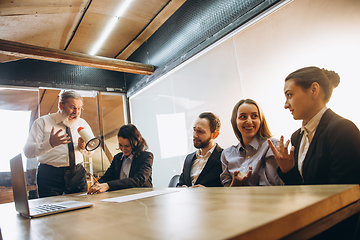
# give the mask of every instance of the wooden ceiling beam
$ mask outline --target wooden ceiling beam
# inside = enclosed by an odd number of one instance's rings
[[[154,72],[154,66],[151,65],[110,58],[101,57],[84,54],[80,53],[64,51],[62,50],[42,47],[21,43],[0,39],[0,54],[8,55],[25,58],[29,58],[47,61],[64,63],[74,65],[97,68],[102,69],[114,71],[124,72],[137,74],[150,75]]]

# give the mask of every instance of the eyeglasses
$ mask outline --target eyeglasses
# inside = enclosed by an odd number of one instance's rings
[[[81,111],[85,110],[81,107],[82,108],[77,108],[74,106],[70,106],[72,107],[66,107],[69,109],[73,111],[78,110],[76,111]]]

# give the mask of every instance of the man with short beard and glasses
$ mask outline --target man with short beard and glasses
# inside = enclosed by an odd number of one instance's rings
[[[24,153],[27,158],[37,158],[38,162],[37,175],[37,186],[38,196],[39,198],[87,191],[86,171],[83,166],[83,155],[89,156],[94,153],[85,149],[85,142],[80,136],[77,130],[80,127],[85,128],[87,132],[93,134],[91,129],[87,122],[79,116],[82,110],[83,102],[81,95],[74,91],[64,91],[59,98],[58,112],[51,114],[45,115],[37,119],[32,126],[26,143],[24,149]],[[75,157],[75,162],[70,165],[70,154]]]
[[[183,170],[180,176],[177,187],[223,187],[220,179],[220,175],[222,172],[222,167],[220,157],[223,149],[213,141],[218,137],[221,124],[219,118],[211,112],[205,112],[200,114],[195,123],[193,129],[193,141],[194,147],[198,149],[198,150],[188,155],[185,160]]]

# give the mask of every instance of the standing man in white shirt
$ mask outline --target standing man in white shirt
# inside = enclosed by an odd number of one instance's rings
[[[180,176],[179,180],[178,187],[221,187],[223,186],[220,179],[220,175],[222,172],[222,167],[220,157],[223,149],[216,143],[213,141],[218,137],[221,125],[219,118],[211,112],[204,112],[199,115],[193,127],[193,141],[194,147],[198,149],[198,150],[188,155],[187,156],[184,163],[183,171]]]
[[[93,134],[90,127],[86,121],[80,117],[83,105],[83,100],[80,94],[74,91],[64,91],[59,98],[58,112],[51,114],[45,115],[37,119],[32,126],[26,143],[24,149],[24,153],[27,158],[37,158],[39,164],[37,170],[37,188],[39,197],[46,197],[87,191],[86,172],[83,166],[83,155],[90,156],[93,152],[85,150],[85,142],[80,136],[77,130],[80,126],[84,128],[90,133]]]

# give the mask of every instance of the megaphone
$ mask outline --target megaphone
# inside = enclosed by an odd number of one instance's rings
[[[84,127],[79,127],[78,130],[78,132],[83,140],[84,140],[86,144],[85,149],[88,151],[92,151],[96,149],[100,146],[100,139],[94,137],[90,134],[88,133]]]

